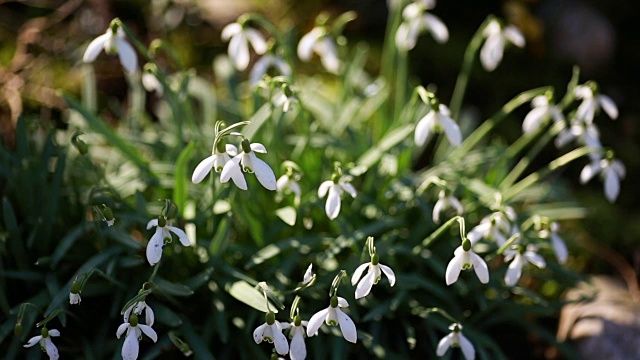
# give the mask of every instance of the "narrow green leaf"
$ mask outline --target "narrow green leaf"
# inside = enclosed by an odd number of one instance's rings
[[[153,309],[156,319],[161,323],[166,325],[170,327],[176,327],[181,325],[182,321],[179,315],[169,308],[159,303],[153,303]]]
[[[90,227],[91,223],[84,223],[79,225],[74,228],[63,237],[58,244],[51,257],[51,262],[53,267],[55,268],[60,260],[62,260],[69,250],[73,245]]]
[[[270,118],[271,114],[271,103],[265,103],[250,119],[250,124],[245,127],[243,133],[246,138],[251,139],[253,138],[261,126]]]
[[[174,176],[174,186],[173,201],[178,208],[182,217],[184,217],[185,205],[188,193],[187,180],[187,168],[188,162],[195,147],[195,142],[190,142],[187,147],[183,149],[178,158],[175,169]]]
[[[155,278],[154,282],[157,286],[159,290],[167,294],[177,296],[191,296],[194,292],[190,288],[184,285],[170,282],[159,277]]]
[[[5,226],[9,234],[8,244],[12,257],[15,261],[19,270],[25,270],[29,268],[29,262],[27,256],[23,239],[21,237],[15,213],[11,203],[6,197],[3,197],[2,202],[3,218]]]
[[[354,176],[358,176],[364,173],[373,165],[378,162],[385,153],[398,144],[407,138],[407,137],[413,130],[413,125],[405,125],[405,126],[392,130],[376,145],[364,153],[356,162],[356,167],[350,171]]]
[[[267,307],[264,295],[257,289],[250,285],[244,281],[237,281],[229,286],[226,290],[233,297],[249,306],[250,306],[257,310],[265,313],[270,310],[275,313],[278,313],[277,307],[270,302],[269,303],[269,309]]]

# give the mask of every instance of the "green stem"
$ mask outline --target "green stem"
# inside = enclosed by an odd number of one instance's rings
[[[398,122],[401,116],[402,111],[406,103],[406,93],[408,78],[408,53],[406,52],[400,51],[397,58],[398,62],[396,67],[397,71],[395,78],[396,83],[395,86],[395,93],[394,114],[393,118],[392,123]]]
[[[419,254],[421,250],[427,248],[446,230],[450,227],[457,221],[460,225],[461,236],[463,236],[464,228],[464,219],[460,216],[456,216],[450,219],[437,229],[429,236],[423,240],[421,244],[416,246],[413,250],[413,254]]]

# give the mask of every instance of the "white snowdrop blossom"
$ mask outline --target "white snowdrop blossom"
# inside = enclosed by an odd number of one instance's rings
[[[57,348],[53,342],[52,343],[51,337],[56,337],[60,336],[60,332],[55,329],[48,330],[45,326],[41,330],[41,335],[35,336],[28,340],[27,344],[24,345],[25,349],[31,347],[37,344],[39,344],[42,351],[46,352],[50,360],[55,360],[59,359],[59,353]]]
[[[103,49],[104,49],[105,53],[112,55],[118,54],[121,64],[128,73],[134,73],[137,69],[138,60],[134,48],[125,39],[125,34],[123,30],[116,25],[112,24],[109,28],[106,33],[99,36],[90,43],[85,51],[83,58],[83,62],[88,63],[93,63]]]
[[[154,313],[150,306],[144,300],[136,302],[126,309],[124,315],[124,321],[128,323],[130,316],[133,314],[140,316],[144,310],[145,313],[145,324],[149,326],[153,326],[155,317],[154,318]]]
[[[523,267],[527,261],[539,268],[543,268],[546,267],[546,262],[537,252],[537,248],[533,245],[529,244],[522,253],[522,249],[511,249],[505,250],[505,261],[511,261],[505,275],[505,284],[508,286],[515,286],[521,276]]]
[[[335,178],[338,176],[334,176],[334,179],[325,181],[321,184],[318,191],[318,196],[323,199],[328,194],[325,206],[325,211],[329,219],[333,220],[339,215],[341,207],[341,194],[345,191],[354,198],[357,196],[357,192],[353,186],[342,177],[338,182]]]
[[[588,124],[580,120],[574,119],[571,122],[569,127],[562,130],[555,139],[555,144],[557,148],[563,147],[571,141],[575,139],[580,143],[595,150],[603,149],[599,137],[599,132],[595,124]]]
[[[506,207],[504,211],[497,211],[483,218],[480,222],[481,223],[468,232],[467,237],[473,244],[480,239],[494,239],[500,248],[507,241],[507,237],[510,233],[511,227],[511,221],[515,220],[516,216],[515,211],[510,207]]]
[[[212,153],[212,155],[201,161],[195,169],[192,176],[192,182],[196,184],[200,183],[209,173],[213,169],[217,172],[221,172],[226,163],[230,161],[232,156],[236,156],[238,152],[237,148],[233,145],[229,144],[223,145],[219,141]],[[242,179],[234,179],[234,182],[244,183],[244,177],[241,172],[238,176]]]
[[[268,164],[256,156],[255,153],[268,153],[263,144],[259,143],[249,143],[248,139],[243,139],[241,144],[242,151],[230,160],[226,162],[221,172],[221,182],[226,183],[231,179],[237,187],[243,190],[247,190],[247,185],[242,172],[254,173],[260,184],[268,190],[276,191],[276,180],[274,172]]]
[[[437,17],[427,12],[435,7],[435,0],[417,0],[405,7],[402,13],[403,21],[398,28],[396,33],[395,40],[396,46],[403,51],[408,51],[414,48],[417,42],[418,37],[424,30],[429,31],[435,40],[439,43],[444,43],[448,41],[449,35],[446,25]]]
[[[357,333],[355,325],[351,318],[342,311],[341,308],[345,308],[349,306],[347,301],[341,297],[333,296],[330,301],[330,306],[318,312],[312,316],[308,323],[307,330],[307,336],[310,337],[317,335],[319,329],[324,321],[327,325],[334,326],[339,325],[341,331],[344,338],[349,342],[356,343],[357,339]]]
[[[338,56],[337,46],[335,41],[327,31],[325,27],[318,26],[314,28],[308,33],[303,36],[300,41],[297,48],[297,54],[301,61],[306,62],[310,61],[314,52],[319,55],[322,64],[325,69],[330,72],[336,74],[338,73],[341,63]]]
[[[391,286],[394,286],[396,279],[394,272],[390,267],[379,263],[379,256],[375,253],[371,258],[371,262],[365,263],[357,267],[352,276],[351,280],[352,286],[358,284],[355,291],[355,298],[358,299],[367,296],[370,292],[373,285],[378,283],[383,272],[387,277]],[[367,269],[367,273],[363,278],[362,275],[365,269]]]
[[[544,95],[540,95],[533,98],[531,102],[532,110],[526,115],[522,125],[523,132],[526,134],[530,134],[535,132],[549,119],[553,119],[554,122],[560,122],[564,121],[564,117],[561,111],[556,105],[549,102],[549,98]]]
[[[462,333],[462,326],[457,323],[452,324],[448,327],[451,332],[440,340],[437,346],[436,354],[441,357],[447,352],[449,348],[454,347],[460,347],[466,360],[475,360],[475,350],[472,344]]]
[[[462,205],[459,200],[452,195],[446,195],[446,191],[441,190],[439,194],[439,198],[434,206],[432,216],[433,220],[436,224],[440,223],[440,217],[442,212],[447,209],[452,208],[456,210],[457,215],[462,215],[463,211],[464,211]]]
[[[143,87],[149,92],[155,92],[157,96],[163,96],[164,89],[162,85],[158,79],[155,74],[145,71],[142,75],[141,80]]]
[[[444,131],[445,134],[448,140],[452,145],[456,146],[460,145],[462,138],[461,132],[459,127],[456,123],[450,116],[450,112],[447,106],[439,104],[438,109],[432,109],[422,118],[421,118],[416,126],[415,133],[415,142],[417,146],[423,146],[426,142],[431,133]]]
[[[611,158],[601,159],[595,158],[587,165],[582,169],[580,176],[580,182],[584,184],[591,180],[596,174],[602,174],[604,182],[604,192],[607,199],[613,203],[618,197],[620,189],[620,181],[626,176],[626,168],[622,162],[616,159],[609,159]]]
[[[474,268],[476,274],[481,283],[486,284],[489,282],[489,273],[487,265],[483,259],[472,250],[472,243],[469,239],[464,240],[462,245],[455,249],[454,256],[447,266],[445,276],[446,284],[450,285],[454,283],[458,280],[461,270],[466,270],[472,268]]]
[[[69,295],[69,301],[71,305],[78,304],[80,304],[81,300],[80,291],[81,293],[81,285],[75,280],[74,280],[71,286],[71,287]]]
[[[482,64],[486,71],[492,71],[496,69],[503,57],[504,49],[507,43],[508,42],[520,48],[525,47],[525,38],[518,28],[512,25],[504,27],[496,20],[492,20],[485,28],[483,34],[486,39],[480,51],[480,59]]]
[[[119,340],[126,330],[126,334],[121,353],[123,360],[135,360],[138,358],[139,350],[139,339],[141,339],[143,333],[151,339],[152,341],[157,342],[157,333],[148,325],[138,323],[138,315],[133,314],[129,317],[129,321],[126,321],[118,327],[116,335]]]
[[[248,67],[250,60],[249,43],[257,54],[262,55],[267,51],[267,44],[262,34],[258,31],[246,25],[235,22],[228,25],[223,28],[221,35],[223,41],[229,41],[228,52],[229,57],[237,70],[242,71]]]
[[[265,54],[255,63],[250,73],[249,77],[249,81],[252,86],[256,86],[258,83],[264,76],[268,72],[269,68],[275,68],[278,72],[281,75],[288,78],[290,77],[292,72],[290,65],[280,58],[274,55],[270,54]]]
[[[253,337],[256,344],[260,344],[264,340],[270,343],[274,343],[275,348],[278,354],[285,355],[289,352],[289,345],[287,340],[282,331],[283,328],[279,321],[275,320],[275,314],[269,310],[266,315],[266,322],[255,329],[253,333]]]
[[[294,321],[290,323],[281,324],[282,329],[290,328],[289,336],[291,339],[289,350],[290,359],[294,360],[301,360],[305,359],[307,354],[306,347],[304,340],[305,332],[305,327],[308,326],[308,321],[302,321],[298,314],[294,319]]]
[[[548,229],[541,230],[539,234],[541,238],[550,238],[551,242],[554,253],[559,263],[563,264],[567,261],[568,257],[568,250],[566,245],[562,238],[556,233],[559,231],[559,224],[555,222],[551,222]]]
[[[292,105],[299,103],[298,99],[290,90],[286,89],[278,92],[272,97],[272,103],[276,106],[283,109],[281,110],[286,113],[290,110]]]
[[[154,234],[148,242],[146,250],[146,257],[151,266],[153,266],[159,262],[162,256],[162,251],[164,243],[171,240],[171,232],[177,235],[181,244],[185,246],[190,246],[190,242],[185,232],[177,227],[169,226],[166,217],[160,216],[157,218],[149,221],[146,228],[148,230],[155,226],[156,230]]]
[[[277,180],[276,184],[276,188],[277,192],[282,193],[288,193],[286,192],[293,193],[297,197],[301,197],[301,189],[296,179],[295,175],[287,173],[283,175]]]
[[[305,284],[306,284],[310,283],[313,279],[314,274],[313,274],[312,270],[313,264],[310,264],[306,270],[304,274],[302,283]]]
[[[609,97],[605,95],[596,93],[594,90],[593,86],[585,85],[580,85],[575,87],[574,94],[577,99],[583,99],[576,112],[576,118],[588,124],[593,123],[594,115],[602,109],[611,119],[616,119],[618,116],[618,109],[614,101]]]

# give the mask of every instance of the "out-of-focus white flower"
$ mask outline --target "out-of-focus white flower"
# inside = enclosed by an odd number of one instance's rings
[[[493,20],[484,28],[484,36],[486,39],[480,53],[480,59],[483,66],[487,71],[492,71],[496,69],[503,57],[503,53],[507,42],[508,42],[520,48],[525,47],[525,38],[518,28],[512,25],[504,27],[497,20]]]
[[[448,40],[449,36],[448,30],[445,24],[437,17],[427,12],[435,7],[435,0],[417,0],[405,7],[402,14],[403,21],[398,28],[396,33],[395,40],[396,45],[400,50],[405,51],[413,49],[416,44],[418,36],[425,30],[430,32],[435,40],[439,43],[444,43]]]
[[[439,198],[434,206],[432,215],[434,223],[440,223],[440,216],[443,211],[449,208],[455,208],[457,215],[462,215],[463,211],[463,207],[459,200],[451,194],[447,196],[445,191],[441,190],[439,194]]]
[[[136,71],[138,62],[136,53],[134,49],[125,39],[125,34],[123,30],[116,25],[112,24],[105,34],[99,36],[90,43],[85,52],[83,58],[83,62],[88,63],[92,63],[97,57],[103,49],[107,54],[111,55],[118,54],[121,64],[128,73],[132,73]]]
[[[157,333],[148,325],[138,323],[138,316],[134,314],[129,317],[129,321],[126,321],[118,327],[116,334],[118,339],[126,332],[126,336],[123,345],[121,354],[124,360],[135,360],[138,358],[139,350],[139,341],[142,337],[143,333],[149,337],[152,341],[157,342]]]
[[[607,199],[611,202],[615,202],[620,190],[620,181],[626,176],[626,170],[624,164],[620,161],[616,159],[612,159],[608,158],[599,160],[596,158],[583,168],[580,175],[580,181],[583,185],[593,178],[597,174],[601,173],[604,180],[604,192]]]
[[[313,275],[312,268],[313,264],[310,264],[306,270],[304,275],[302,283],[305,284],[307,284],[313,280],[314,273]]]
[[[242,151],[226,163],[223,168],[221,174],[221,182],[225,183],[232,179],[235,185],[242,190],[247,190],[247,186],[242,172],[254,173],[260,184],[267,189],[272,191],[276,191],[276,180],[274,172],[268,164],[256,156],[255,153],[266,153],[267,151],[263,144],[259,143],[250,143],[247,139],[243,139],[241,145]]]
[[[364,263],[357,267],[352,276],[351,280],[352,286],[358,284],[355,291],[355,298],[358,299],[367,296],[370,292],[373,285],[378,283],[383,272],[387,277],[391,286],[394,286],[396,278],[393,270],[389,267],[380,263],[379,262],[379,255],[375,254],[371,258],[371,262]],[[362,275],[365,269],[369,270],[363,278]]]
[[[474,268],[476,274],[481,283],[485,284],[489,282],[489,273],[487,265],[483,259],[472,250],[472,242],[466,238],[461,246],[455,249],[454,256],[447,266],[445,276],[446,284],[450,285],[454,283],[458,280],[461,270],[466,270],[472,268]]]
[[[344,313],[341,309],[349,306],[347,301],[344,298],[333,296],[330,301],[330,306],[318,312],[312,316],[308,323],[307,330],[307,336],[310,337],[316,335],[323,322],[331,326],[339,325],[341,331],[344,338],[349,342],[356,343],[357,339],[357,333],[355,325],[349,316]]]
[[[278,354],[285,355],[289,352],[289,345],[286,338],[282,332],[283,327],[275,318],[275,314],[269,310],[266,315],[266,322],[255,329],[253,333],[253,337],[256,344],[260,344],[264,339],[270,343],[273,343]]]
[[[304,327],[308,326],[308,321],[302,321],[299,315],[296,315],[293,322],[284,324],[281,323],[282,329],[290,328],[289,336],[291,339],[289,354],[292,360],[304,360],[307,354],[305,342],[304,341],[305,331]]]
[[[210,156],[201,161],[195,169],[192,176],[192,182],[195,184],[200,183],[209,173],[213,169],[217,172],[221,172],[225,164],[231,160],[231,156],[236,156],[238,152],[237,148],[233,145],[227,144],[223,146],[220,141]],[[234,183],[244,183],[244,176],[240,172],[238,179],[234,179]]]
[[[592,124],[595,113],[601,109],[612,119],[616,119],[618,116],[618,109],[614,101],[610,97],[595,92],[593,86],[585,85],[580,85],[575,87],[574,94],[577,99],[582,99],[582,103],[578,107],[576,114],[576,118],[588,124]]]
[[[249,75],[249,79],[251,86],[256,86],[258,83],[264,76],[270,68],[274,68],[282,75],[288,78],[291,76],[291,68],[288,63],[276,56],[271,54],[265,54],[255,63]]]
[[[145,322],[147,326],[153,326],[155,317],[154,318],[154,313],[150,306],[145,302],[147,301],[143,300],[131,305],[130,307],[125,310],[124,317],[124,322],[128,322],[130,317],[132,313],[138,316],[140,316],[144,310],[145,314]]]
[[[466,360],[475,360],[475,350],[472,344],[462,333],[462,327],[459,323],[455,323],[449,326],[449,330],[451,330],[451,332],[440,340],[437,346],[436,354],[440,357],[444,355],[450,347],[460,347]]]
[[[522,125],[523,132],[527,134],[533,133],[539,129],[541,125],[549,119],[553,119],[554,122],[559,122],[564,121],[564,117],[562,113],[555,104],[550,103],[548,97],[544,95],[540,95],[533,98],[531,102],[532,110],[526,115]]]
[[[70,304],[80,304],[81,300],[80,291],[81,293],[81,287],[80,283],[76,280],[74,280],[71,286],[69,297]]]
[[[150,220],[147,225],[147,230],[148,230],[155,226],[156,230],[154,234],[149,241],[146,250],[146,255],[149,263],[152,266],[159,262],[162,256],[162,249],[166,239],[171,239],[171,232],[177,235],[182,245],[186,246],[190,246],[190,242],[185,232],[177,227],[169,226],[166,218],[160,215],[158,218]]]
[[[279,178],[276,183],[276,188],[277,192],[284,193],[288,192],[292,193],[297,197],[301,197],[301,190],[299,185],[294,174],[286,173]]]
[[[345,191],[354,198],[357,196],[357,192],[353,186],[343,177],[338,182],[334,179],[323,182],[320,186],[318,192],[318,196],[321,198],[328,194],[327,200],[325,206],[325,211],[327,215],[331,220],[335,219],[339,215],[341,207],[341,194]]]
[[[555,222],[551,222],[548,229],[543,229],[539,234],[541,238],[549,238],[551,241],[555,256],[560,264],[564,264],[568,258],[568,250],[566,245],[562,238],[556,233],[559,231],[559,224]]]
[[[505,261],[511,261],[505,275],[505,284],[508,286],[514,286],[519,280],[521,276],[523,266],[527,261],[539,268],[543,268],[547,265],[545,261],[537,252],[537,248],[533,245],[529,244],[523,253],[521,249],[511,249],[505,250]]]
[[[414,139],[417,146],[423,146],[432,132],[444,132],[447,138],[452,145],[456,146],[460,145],[462,138],[461,132],[459,127],[451,117],[451,113],[447,106],[439,104],[438,109],[432,109],[422,118],[421,118],[416,126]]]
[[[481,220],[480,224],[475,227],[467,234],[467,238],[472,242],[472,244],[481,239],[494,239],[500,248],[507,241],[507,237],[510,233],[511,229],[511,222],[515,220],[516,216],[515,212],[512,207],[507,207],[502,211],[495,212],[490,215],[485,217]]]
[[[557,148],[561,148],[576,138],[579,143],[583,144],[595,150],[602,149],[602,146],[599,137],[599,132],[595,124],[588,124],[580,120],[574,119],[571,122],[569,127],[562,130],[555,139],[555,144]]]
[[[164,89],[162,85],[158,79],[155,74],[145,71],[142,75],[141,80],[143,87],[149,92],[155,92],[157,96],[163,96]]]
[[[35,336],[28,340],[27,344],[24,345],[25,348],[31,347],[39,343],[40,347],[42,351],[46,352],[50,360],[59,360],[59,353],[57,347],[52,343],[51,337],[56,337],[60,336],[60,332],[55,329],[48,330],[45,326],[41,330],[41,335]]]
[[[338,56],[337,46],[335,41],[327,31],[325,27],[320,26],[314,28],[302,37],[298,45],[297,50],[298,57],[304,62],[309,62],[314,52],[319,55],[323,67],[329,72],[338,74],[341,63]]]
[[[248,67],[250,60],[249,43],[257,54],[262,55],[267,51],[267,44],[261,33],[245,24],[241,24],[236,22],[228,25],[222,30],[221,37],[223,41],[229,41],[228,52],[229,57],[237,70],[242,71]]]
[[[286,113],[290,110],[292,105],[299,103],[298,99],[292,91],[285,86],[284,90],[279,91],[274,95],[272,99],[272,103],[276,106],[282,108],[282,111]]]

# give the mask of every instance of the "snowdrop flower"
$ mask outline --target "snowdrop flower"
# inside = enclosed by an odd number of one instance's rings
[[[290,328],[290,336],[291,340],[289,353],[291,360],[301,360],[305,359],[307,354],[306,347],[304,340],[305,331],[304,327],[308,326],[308,321],[302,321],[300,316],[296,315],[292,323],[281,324],[282,329]]]
[[[250,73],[249,77],[251,86],[256,86],[258,83],[264,76],[270,68],[274,68],[282,75],[288,78],[291,76],[291,68],[288,63],[287,63],[280,58],[274,55],[270,54],[266,54],[259,59],[254,65]]]
[[[489,282],[489,274],[487,265],[483,259],[472,250],[472,241],[465,239],[461,245],[454,252],[454,256],[447,266],[445,276],[446,284],[451,285],[457,281],[461,270],[466,270],[473,267],[477,276],[481,283],[486,284]]]
[[[398,28],[395,38],[395,43],[399,50],[406,51],[413,49],[416,45],[417,39],[421,32],[426,30],[430,32],[435,40],[439,43],[444,43],[448,40],[449,36],[448,30],[445,24],[437,17],[425,11],[435,8],[435,0],[417,0],[404,8],[402,15],[403,21]]]
[[[522,125],[523,132],[526,134],[530,134],[538,130],[543,123],[549,119],[552,119],[556,122],[564,121],[564,116],[557,106],[549,102],[549,98],[544,95],[540,95],[533,98],[531,102],[532,110],[526,115]]]
[[[582,103],[578,107],[576,114],[577,119],[581,120],[588,124],[592,124],[595,113],[601,109],[612,119],[616,119],[618,116],[618,108],[611,98],[605,95],[596,93],[595,88],[597,89],[595,83],[576,86],[574,90],[574,94],[577,99],[582,99]]]
[[[286,192],[293,193],[298,199],[301,195],[301,190],[299,185],[294,174],[290,173],[286,173],[279,178],[276,183],[276,188],[277,192],[282,193],[288,193]]]
[[[356,268],[351,279],[351,283],[355,286],[358,282],[355,292],[355,298],[359,299],[368,295],[373,285],[378,283],[383,272],[387,277],[391,286],[394,286],[396,278],[393,270],[389,267],[380,263],[379,262],[379,255],[375,254],[371,258],[371,262],[362,264]],[[366,268],[368,271],[364,277],[361,276]]]
[[[158,79],[155,74],[145,71],[142,75],[141,80],[143,87],[149,92],[155,92],[159,96],[163,96],[164,89],[162,85]]]
[[[312,268],[313,264],[310,264],[306,270],[304,274],[302,283],[305,284],[306,284],[310,283],[313,279],[314,275],[312,271]]]
[[[221,172],[225,164],[231,160],[231,156],[236,156],[238,152],[237,148],[233,145],[229,144],[224,145],[223,141],[218,141],[211,155],[200,162],[194,171],[192,177],[192,182],[195,184],[200,183],[209,173],[213,169],[217,172]],[[234,179],[234,183],[244,183],[244,176],[240,172],[238,179]]]
[[[525,43],[525,39],[522,33],[516,27],[511,25],[503,28],[497,20],[492,20],[486,27],[484,30],[484,35],[486,39],[480,53],[480,59],[482,64],[486,71],[494,71],[503,58],[503,54],[506,43],[508,42],[520,48],[524,47]]]
[[[284,86],[282,91],[276,93],[272,99],[272,103],[277,107],[281,107],[283,112],[287,113],[290,109],[292,104],[296,104],[300,102],[288,86]]]
[[[229,41],[228,53],[229,57],[237,70],[242,71],[248,67],[250,59],[249,44],[250,44],[256,53],[260,55],[264,54],[267,50],[267,44],[264,38],[260,32],[246,25],[246,23],[240,23],[236,22],[228,25],[222,30],[221,37],[223,41]]]
[[[330,36],[325,27],[321,26],[314,28],[302,37],[298,45],[297,50],[298,57],[304,62],[309,62],[314,52],[319,55],[323,67],[328,71],[332,73],[338,73],[341,64],[339,59],[335,40]]]
[[[116,335],[118,339],[126,332],[126,336],[123,345],[121,353],[123,360],[135,360],[138,358],[139,348],[139,341],[142,337],[142,332],[155,342],[157,342],[157,333],[148,325],[138,323],[138,317],[135,313],[129,317],[129,321],[126,321],[118,327]]]
[[[150,306],[145,302],[147,301],[143,300],[131,305],[130,307],[125,310],[124,317],[124,322],[128,322],[130,317],[132,313],[138,316],[142,314],[143,311],[145,311],[145,323],[149,326],[153,326],[154,322],[154,313]]]
[[[103,49],[107,54],[111,55],[118,54],[120,61],[122,65],[128,73],[132,73],[136,71],[138,62],[136,53],[134,49],[125,39],[125,32],[119,27],[118,23],[114,20],[105,34],[99,36],[90,43],[85,52],[83,58],[83,62],[88,63],[92,63],[97,57]]]
[[[60,332],[55,329],[48,330],[45,326],[41,330],[41,335],[35,336],[28,340],[27,344],[24,345],[25,349],[31,347],[39,343],[40,347],[42,351],[46,352],[50,360],[55,360],[59,359],[59,355],[57,347],[52,343],[51,337],[56,337],[60,336]]]
[[[515,211],[510,207],[506,207],[504,211],[499,211],[495,212],[490,215],[485,217],[481,220],[480,224],[475,227],[467,234],[467,238],[472,242],[472,244],[481,239],[494,239],[500,248],[507,240],[507,234],[509,234],[511,229],[511,221],[515,220],[516,216]]]
[[[618,196],[620,189],[620,181],[626,176],[626,169],[623,163],[616,159],[608,158],[599,160],[596,158],[583,168],[580,175],[580,182],[584,184],[591,180],[595,175],[601,173],[604,180],[604,190],[606,198],[613,203]]]
[[[557,259],[560,264],[564,264],[567,260],[568,256],[568,252],[566,244],[563,240],[557,233],[559,230],[559,224],[555,222],[552,222],[547,229],[540,231],[540,238],[550,238],[555,255]]]
[[[146,254],[149,264],[153,266],[160,261],[162,254],[162,249],[166,239],[171,240],[171,232],[177,235],[182,245],[186,246],[190,246],[190,242],[185,232],[178,228],[168,225],[167,219],[163,216],[159,216],[158,218],[150,220],[147,225],[147,230],[148,230],[155,226],[156,230],[154,234],[149,241],[146,250]]]
[[[466,360],[475,360],[475,350],[472,344],[461,332],[462,326],[457,323],[452,324],[448,328],[452,331],[439,341],[436,352],[439,357],[441,357],[447,352],[450,347],[460,347]]]
[[[520,245],[518,249],[509,249],[505,251],[505,261],[511,261],[509,266],[505,275],[505,284],[508,286],[514,286],[519,280],[521,276],[523,266],[527,261],[539,268],[543,268],[547,265],[545,261],[537,252],[537,248],[533,245],[529,244],[523,253]]]
[[[599,132],[595,124],[589,124],[574,118],[568,128],[563,129],[558,135],[555,140],[555,144],[557,148],[561,148],[576,138],[581,143],[596,150],[603,148],[599,139]]]
[[[81,293],[81,285],[75,280],[74,280],[71,287],[69,295],[69,300],[70,304],[80,304],[81,300],[80,291]]]
[[[349,306],[347,301],[341,297],[333,296],[330,301],[330,306],[318,312],[312,316],[308,323],[307,330],[307,336],[310,337],[316,335],[323,321],[328,325],[332,326],[339,325],[343,336],[348,342],[356,343],[357,339],[357,333],[355,325],[348,315],[345,314],[341,309]]]
[[[439,198],[434,206],[432,215],[434,223],[440,223],[440,216],[443,211],[449,208],[455,208],[457,215],[461,215],[463,212],[463,208],[459,200],[452,195],[446,195],[446,191],[441,190],[439,194]]]
[[[235,185],[243,190],[247,190],[247,186],[242,172],[255,173],[256,177],[262,186],[271,191],[276,190],[276,180],[274,172],[269,165],[255,155],[255,152],[262,153],[268,152],[262,143],[250,143],[247,139],[243,139],[241,144],[242,152],[235,156],[229,161],[227,161],[222,170],[221,175],[221,182],[225,183],[232,179]]]
[[[452,145],[457,146],[461,144],[462,138],[460,129],[453,119],[449,116],[451,115],[449,109],[444,104],[440,104],[436,106],[437,110],[433,108],[422,118],[419,121],[416,127],[415,134],[415,142],[417,146],[423,146],[432,132],[444,132],[447,138]]]
[[[255,329],[253,333],[253,337],[256,344],[260,344],[264,339],[270,343],[274,343],[277,353],[281,355],[286,355],[289,351],[289,345],[286,338],[282,332],[282,325],[275,318],[275,314],[270,311],[266,313],[266,322]]]
[[[354,198],[357,196],[357,192],[353,186],[343,178],[336,182],[337,175],[334,175],[332,180],[325,181],[319,186],[318,195],[321,198],[328,194],[327,200],[325,206],[325,211],[329,219],[333,220],[339,215],[341,207],[341,194],[345,191]]]

